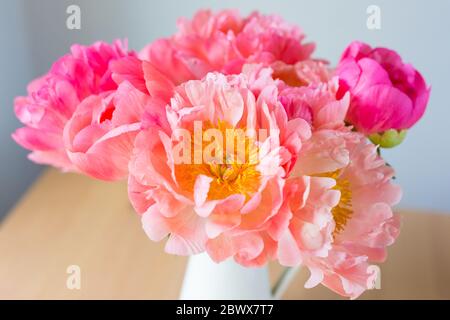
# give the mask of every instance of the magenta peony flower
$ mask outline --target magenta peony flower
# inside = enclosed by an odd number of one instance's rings
[[[427,104],[430,92],[421,74],[409,64],[405,64],[396,52],[385,48],[378,48],[372,49],[369,45],[359,42],[353,42],[344,52],[336,71],[340,79],[342,92],[350,91],[352,97],[347,120],[361,132],[367,135],[378,134],[373,137],[385,147],[390,147],[399,143],[404,135],[401,131],[411,128],[423,115]],[[383,139],[383,133],[388,133],[388,139]],[[392,130],[400,133],[395,135]]]
[[[89,96],[116,89],[117,85],[113,80],[109,66],[110,62],[133,53],[127,51],[127,44],[117,40],[112,46],[103,42],[98,42],[88,47],[77,45],[72,46],[71,52],[57,61],[46,75],[33,81],[28,87],[28,96],[15,98],[15,114],[25,126],[16,130],[12,136],[15,141],[23,147],[32,151],[29,157],[34,162],[56,166],[65,171],[78,171],[67,156],[63,141],[63,133],[64,127],[82,100]]]

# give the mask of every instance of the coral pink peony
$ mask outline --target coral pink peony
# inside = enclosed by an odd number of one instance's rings
[[[15,98],[15,113],[25,127],[17,129],[13,136],[14,140],[22,146],[32,151],[28,158],[38,163],[49,164],[58,167],[66,171],[77,171],[67,156],[63,141],[63,130],[66,123],[71,117],[77,107],[83,99],[93,94],[97,94],[115,89],[117,86],[112,79],[109,67],[110,62],[125,56],[134,54],[127,51],[127,44],[117,40],[112,46],[103,42],[98,42],[88,47],[77,45],[72,46],[71,53],[58,60],[47,74],[40,78],[33,81],[28,87],[28,96]]]
[[[427,104],[430,92],[421,74],[409,64],[405,64],[396,52],[385,48],[378,48],[372,49],[369,45],[359,42],[353,42],[344,52],[337,69],[343,91],[350,91],[352,96],[351,105],[347,117],[348,121],[352,124],[361,132],[367,134],[382,133],[391,129],[398,131],[412,127],[423,115]]]
[[[157,125],[151,126],[139,133],[136,139],[134,153],[130,163],[129,196],[136,210],[141,213],[144,230],[152,240],[159,241],[168,237],[166,251],[174,254],[187,255],[207,251],[214,261],[221,261],[229,257],[246,266],[262,265],[276,252],[276,240],[288,222],[283,215],[277,216],[283,200],[283,189],[286,169],[289,165],[293,154],[298,153],[302,143],[310,134],[309,125],[302,119],[288,120],[285,112],[277,98],[277,87],[265,71],[250,67],[249,73],[229,77],[219,74],[209,73],[204,80],[189,81],[176,88],[166,112],[170,128],[161,128]],[[214,151],[211,157],[207,156],[212,147]],[[263,86],[262,92],[256,89]]]
[[[192,20],[182,19],[178,21],[179,31],[170,38],[157,41],[142,50],[140,57],[144,60],[150,61],[168,73],[172,70],[182,79],[201,79],[207,72],[218,71],[228,74],[240,73],[244,64],[249,63],[262,63],[267,66],[278,61],[288,64],[293,64],[308,59],[314,49],[314,44],[303,44],[304,35],[298,27],[288,24],[276,15],[263,15],[256,12],[245,18],[240,17],[237,11],[231,10],[225,10],[214,14],[208,10],[200,10]]]
[[[301,44],[305,37],[301,29],[284,21],[281,17],[274,15],[263,15],[257,12],[255,12],[245,19],[245,23],[241,32],[237,34],[235,44],[240,54],[247,62],[260,63],[272,63],[279,61],[289,64],[294,64],[300,61],[306,60],[309,58],[315,47],[313,43]]]
[[[116,92],[99,95],[93,95],[83,100],[75,111],[71,119],[67,122],[64,132],[64,140],[67,153],[69,158],[81,172],[102,180],[116,180],[127,177],[128,172],[128,164],[134,144],[134,140],[141,127],[144,116],[159,119],[159,124],[164,121],[165,115],[163,106],[149,96],[144,94],[127,82],[122,82]]]
[[[399,217],[392,213],[391,207],[400,201],[401,189],[390,181],[395,173],[377,154],[375,146],[366,142],[364,135],[345,130],[317,130],[302,147],[293,173],[286,183],[287,196],[282,207],[292,217],[288,228],[279,241],[277,254],[280,262],[285,265],[296,265],[301,262],[311,270],[311,277],[306,284],[307,288],[321,283],[340,294],[354,298],[372,286],[376,277],[375,268],[370,266],[369,262],[382,262],[386,257],[386,247],[393,244],[399,232]]]

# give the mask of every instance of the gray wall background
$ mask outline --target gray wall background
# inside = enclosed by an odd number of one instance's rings
[[[116,38],[128,38],[131,48],[138,49],[156,38],[169,35],[175,31],[175,20],[181,16],[191,16],[198,8],[238,8],[244,15],[256,9],[266,13],[277,13],[289,21],[301,26],[310,39],[318,44],[316,55],[336,63],[342,51],[351,40],[362,40],[376,46],[386,46],[397,50],[405,60],[414,64],[423,74],[432,87],[431,99],[425,116],[421,122],[409,132],[406,140],[399,148],[385,152],[386,159],[396,168],[398,181],[404,188],[402,207],[418,209],[428,209],[450,213],[450,135],[447,131],[450,123],[449,92],[450,56],[450,44],[448,34],[450,30],[450,0],[395,0],[350,0],[342,1],[324,0],[314,1],[288,0],[216,1],[212,0],[194,1],[166,0],[162,1],[128,0],[0,0],[0,37],[2,49],[0,55],[0,216],[7,212],[36,177],[42,168],[28,161],[25,156],[27,152],[14,144],[9,136],[19,124],[13,113],[13,97],[25,93],[26,84],[35,77],[47,71],[53,61],[68,51],[71,44],[76,43],[88,44],[100,39],[110,41]],[[81,7],[81,30],[66,30],[66,7],[74,3]],[[368,30],[366,26],[366,8],[373,4],[381,7],[381,30]]]

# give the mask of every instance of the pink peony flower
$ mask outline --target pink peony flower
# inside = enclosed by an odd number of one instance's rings
[[[396,52],[385,48],[378,48],[372,49],[369,45],[359,42],[353,42],[344,52],[337,69],[343,91],[350,91],[352,96],[350,108],[346,119],[361,132],[367,135],[379,133],[393,129],[399,131],[412,127],[423,115],[427,104],[430,92],[421,74],[409,64],[405,64]],[[391,144],[396,144],[391,140]]]
[[[287,221],[284,216],[276,216],[282,203],[285,171],[291,160],[292,154],[299,152],[302,141],[310,136],[309,125],[302,119],[288,120],[283,108],[277,100],[277,87],[266,71],[250,67],[247,74],[227,77],[221,74],[209,73],[204,80],[189,81],[176,88],[167,110],[168,128],[162,128],[156,125],[150,126],[137,135],[134,152],[129,167],[129,197],[137,212],[141,213],[144,230],[151,240],[158,241],[167,238],[166,251],[173,254],[188,255],[206,251],[217,263],[232,256],[239,263],[248,266],[264,264],[276,252],[276,240]],[[201,139],[209,132],[215,132],[223,137],[232,137],[231,144],[229,138],[216,140],[198,140],[198,132]],[[222,146],[211,157],[205,156],[213,146]],[[239,141],[244,141],[245,148],[238,148]],[[196,160],[200,151],[200,161]]]
[[[287,216],[289,221],[288,226],[283,233],[278,242],[278,259],[281,264],[289,266],[296,266],[304,263],[305,256],[327,257],[333,241],[332,233],[334,229],[335,225],[332,214],[332,208],[339,203],[340,195],[339,191],[333,189],[335,182],[334,180],[326,177],[305,176],[294,176],[287,179],[284,190],[284,201],[281,209],[282,213]]]
[[[277,255],[281,264],[290,266],[302,263],[310,269],[311,275],[305,286],[309,288],[321,283],[343,296],[355,298],[367,289],[371,288],[376,277],[375,270],[369,263],[385,261],[386,255],[386,247],[393,244],[399,233],[399,217],[392,213],[391,207],[400,201],[401,189],[391,182],[394,172],[377,154],[375,146],[366,142],[362,134],[343,130],[319,130],[313,133],[311,139],[304,143],[292,174],[286,183],[285,194],[285,202],[282,207],[291,217],[288,228],[278,243]]]
[[[75,111],[71,119],[67,122],[64,132],[64,141],[68,156],[71,161],[81,172],[98,179],[107,180],[116,180],[127,177],[128,172],[128,164],[134,144],[134,140],[141,127],[141,122],[145,116],[159,119],[161,125],[165,115],[163,106],[149,96],[144,94],[127,82],[122,82],[116,91],[99,95],[92,95],[82,101]]]
[[[203,77],[207,73],[213,71],[224,71],[231,68],[235,64],[239,63],[242,59],[234,44],[236,36],[243,30],[245,21],[236,10],[223,10],[215,14],[209,10],[200,10],[194,16],[192,20],[184,18],[179,19],[177,24],[179,31],[169,40],[172,44],[177,54],[191,71],[199,78]],[[240,71],[236,70],[237,74]]]
[[[31,82],[28,88],[28,96],[15,98],[15,114],[25,126],[16,130],[12,136],[18,144],[32,151],[28,158],[38,163],[52,165],[67,171],[77,171],[75,167],[67,157],[63,141],[63,128],[82,100],[91,95],[95,95],[115,89],[117,86],[113,80],[109,68],[110,62],[133,53],[127,51],[127,44],[117,40],[112,46],[103,42],[98,42],[88,47],[77,45],[72,46],[71,53],[58,60],[47,74]]]
[[[263,63],[266,67],[278,61],[288,64],[293,64],[308,59],[314,49],[314,44],[303,44],[304,35],[298,27],[288,24],[279,17],[274,15],[266,16],[255,12],[245,18],[240,17],[237,11],[231,10],[224,10],[214,14],[208,10],[200,10],[191,21],[183,18],[178,21],[178,32],[170,38],[159,40],[145,48],[140,54],[141,58],[150,62],[171,74],[170,70],[176,70],[175,74],[181,79],[200,79],[209,72],[218,71],[228,74],[236,74],[240,73],[244,64],[251,63]]]
[[[314,82],[306,86],[297,87],[285,86],[281,86],[282,89],[279,98],[287,113],[289,119],[301,118],[305,120],[315,129],[335,129],[345,127],[344,121],[349,107],[350,97],[349,93],[344,94],[340,99],[335,98],[339,89],[338,78],[335,77],[324,82]]]
[[[255,12],[245,19],[245,23],[241,32],[237,34],[235,43],[239,53],[247,62],[258,63],[272,63],[279,61],[289,64],[294,64],[300,61],[307,60],[316,47],[313,43],[301,44],[305,37],[301,29],[284,21],[282,18],[276,15],[263,15],[257,12]]]

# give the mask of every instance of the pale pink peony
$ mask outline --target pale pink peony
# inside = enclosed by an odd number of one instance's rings
[[[14,140],[23,147],[32,151],[29,155],[30,159],[38,163],[52,165],[60,168],[65,171],[77,171],[75,167],[67,157],[63,141],[63,130],[66,123],[71,117],[77,107],[83,99],[89,96],[116,89],[118,85],[112,80],[109,62],[134,53],[128,52],[126,42],[117,41],[110,45],[103,42],[98,42],[89,47],[78,45],[72,46],[71,52],[57,61],[46,75],[31,82],[28,88],[28,96],[15,98],[15,114],[25,126],[16,130],[13,135]]]
[[[337,69],[341,84],[342,91],[351,91],[352,100],[347,119],[352,124],[361,132],[366,134],[381,133],[390,129],[401,130],[410,128],[421,118],[425,111],[430,92],[422,76],[412,65],[404,63],[401,58],[395,51],[384,48],[372,48],[368,45],[360,42],[353,42],[345,50]]]
[[[293,173],[287,182],[285,190],[288,194],[282,207],[292,216],[287,232],[279,240],[277,253],[280,263],[291,266],[302,263],[310,269],[311,275],[305,286],[311,287],[321,283],[343,296],[355,298],[367,289],[371,288],[377,275],[376,270],[370,266],[370,262],[382,262],[386,257],[386,247],[393,244],[399,233],[399,217],[392,213],[391,207],[400,201],[401,193],[400,187],[391,183],[394,172],[377,154],[375,146],[367,142],[363,135],[343,129],[341,130],[317,130],[302,147]],[[288,199],[301,199],[301,201],[293,201]],[[336,191],[340,194],[337,198]]]
[[[295,176],[287,179],[284,190],[284,201],[281,210],[282,214],[286,216],[289,222],[287,227],[280,238],[278,244],[278,259],[281,264],[289,266],[296,266],[304,263],[304,257],[310,255],[320,257],[326,257],[331,247],[333,239],[332,235],[335,225],[331,211],[333,207],[339,203],[340,195],[339,191],[333,189],[335,182],[332,178],[308,176],[304,176]]]
[[[302,44],[305,37],[299,28],[286,22],[276,15],[265,15],[255,12],[243,19],[236,10],[225,10],[214,13],[209,10],[201,10],[190,20],[183,18],[178,21],[178,32],[170,38],[158,40],[142,50],[140,57],[144,60],[150,61],[164,72],[171,74],[170,70],[174,70],[179,79],[200,79],[209,72],[218,71],[228,74],[239,74],[244,64],[253,63],[263,63],[266,67],[278,61],[288,64],[293,64],[308,59],[314,49],[314,44]]]
[[[227,77],[220,74],[209,73],[204,80],[189,81],[176,88],[166,112],[170,128],[161,128],[156,125],[150,126],[138,134],[129,168],[129,197],[136,210],[141,213],[144,230],[152,240],[159,241],[167,238],[166,251],[173,254],[188,255],[206,251],[217,262],[233,257],[237,262],[247,266],[262,265],[275,254],[277,238],[288,222],[285,217],[277,215],[283,200],[283,190],[286,167],[290,165],[292,155],[299,152],[302,142],[310,136],[309,125],[302,119],[288,120],[284,109],[279,103],[277,97],[277,87],[266,71],[250,67],[248,74]],[[211,160],[203,159],[200,164],[192,163],[195,156],[194,148],[186,153],[188,164],[175,161],[180,154],[176,146],[197,146],[206,151],[206,144],[180,136],[181,128],[191,134],[197,125],[193,121],[201,121],[203,132],[210,127],[224,133],[228,128],[233,135],[242,128],[246,140],[245,161],[238,163],[236,149],[228,149],[227,143],[224,153]],[[257,135],[259,129],[266,129],[270,133],[265,136]]]

